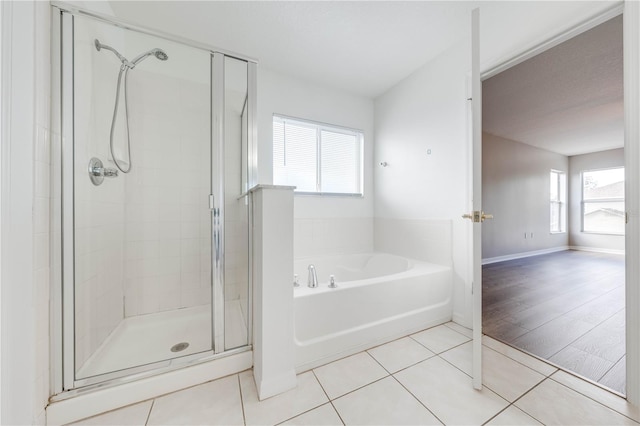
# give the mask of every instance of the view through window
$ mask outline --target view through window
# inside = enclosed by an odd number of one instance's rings
[[[583,232],[623,235],[625,231],[624,173],[624,167],[607,169],[583,171],[582,175],[583,197],[582,208]]]
[[[559,233],[566,232],[566,174],[561,171],[551,170],[550,175],[550,232],[555,233]]]

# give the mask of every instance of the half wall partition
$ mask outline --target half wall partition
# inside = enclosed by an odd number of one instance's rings
[[[55,351],[61,365],[54,374],[56,393],[151,375],[250,349],[251,336],[250,211],[248,190],[255,105],[255,62],[245,59],[78,12],[53,8],[53,25],[60,38],[54,45],[54,72],[59,74],[59,121],[63,141],[54,161],[59,167],[59,210],[57,214],[62,269],[57,281],[60,292],[54,323]]]

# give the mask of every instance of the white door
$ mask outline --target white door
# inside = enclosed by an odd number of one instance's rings
[[[471,16],[471,55],[472,59],[471,64],[471,136],[470,140],[472,156],[471,165],[472,188],[471,201],[472,211],[462,216],[472,221],[472,257],[471,261],[472,275],[472,296],[473,348],[473,388],[480,390],[482,386],[482,293],[481,238],[481,225],[484,220],[493,217],[485,214],[482,210],[481,198],[482,188],[482,144],[481,113],[482,99],[480,74],[479,41],[479,9],[473,9]]]

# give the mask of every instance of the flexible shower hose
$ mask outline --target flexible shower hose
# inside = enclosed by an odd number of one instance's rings
[[[132,167],[131,151],[129,129],[128,105],[127,86],[129,67],[123,64],[120,68],[118,76],[115,103],[110,132],[110,152],[113,160],[117,168],[124,173],[129,173]],[[128,165],[125,169],[121,167],[114,153],[114,131],[119,103],[120,91],[123,72],[124,74],[124,99],[125,117],[126,139],[127,147]]]

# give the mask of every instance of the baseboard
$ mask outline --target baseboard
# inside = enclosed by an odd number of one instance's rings
[[[270,378],[266,380],[264,378],[260,379],[254,378],[255,381],[259,399],[261,401],[292,389],[296,388],[297,384],[296,370],[292,369],[278,376]]]
[[[569,250],[571,248],[568,246],[561,246],[547,249],[525,252],[517,253],[509,255],[487,258],[482,260],[482,265],[485,265],[500,262],[524,258],[546,254]]]
[[[601,253],[612,254],[623,255],[625,254],[625,250],[611,249],[597,248],[593,247],[577,246],[571,246],[568,248],[572,250],[583,251]]]

